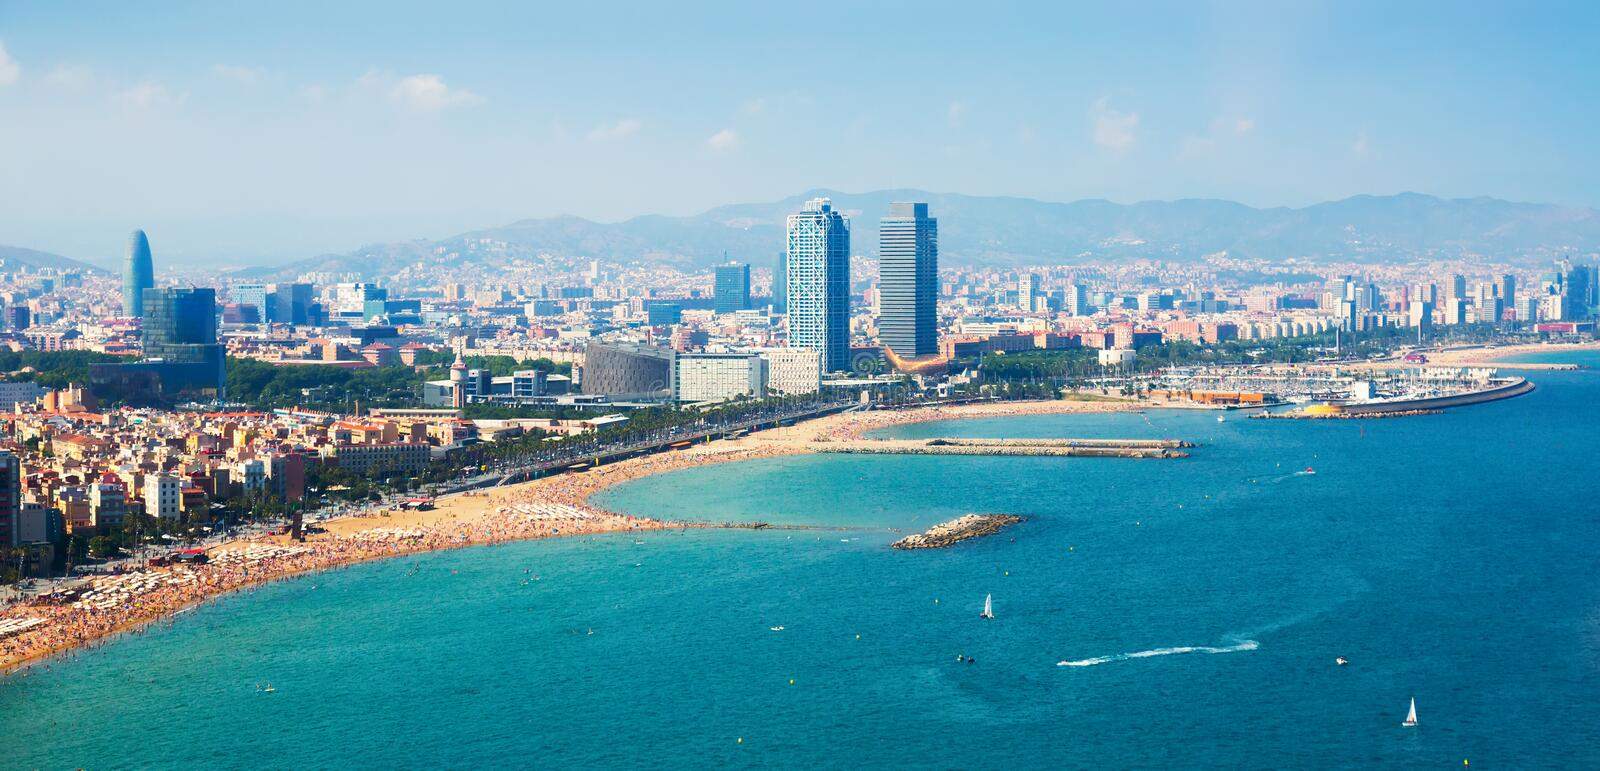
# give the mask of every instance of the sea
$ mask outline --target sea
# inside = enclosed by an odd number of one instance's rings
[[[1432,415],[1355,421],[1256,420],[1204,411],[1013,417],[924,423],[879,432],[898,437],[1174,437],[1198,445],[1182,460],[808,455],[707,466],[637,480],[601,493],[595,503],[635,515],[802,526],[795,529],[677,531],[550,540],[412,556],[301,577],[215,600],[146,631],[0,679],[0,768],[788,767],[1079,768],[1600,767],[1600,462],[1600,371],[1527,372],[1539,389],[1524,397]],[[1021,514],[1024,523],[945,550],[891,551],[891,541],[967,512]],[[1600,355],[1567,353],[1557,358],[1600,367]],[[1413,698],[1420,724],[1400,725]],[[996,618],[978,617],[988,595]]]

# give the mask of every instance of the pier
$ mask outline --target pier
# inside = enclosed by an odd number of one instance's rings
[[[901,439],[864,439],[810,443],[809,449],[822,453],[849,454],[952,455],[1028,456],[1147,458],[1169,459],[1189,457],[1186,448],[1194,447],[1192,443],[1176,439],[1027,439],[938,438],[909,440]]]

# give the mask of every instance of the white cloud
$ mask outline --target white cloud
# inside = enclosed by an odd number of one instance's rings
[[[967,111],[967,107],[961,102],[957,101],[952,101],[947,108],[947,118],[948,124],[952,127],[956,127],[960,126]]]
[[[1124,152],[1132,147],[1136,140],[1136,133],[1140,120],[1138,113],[1124,113],[1110,107],[1107,98],[1101,98],[1095,102],[1090,111],[1092,127],[1092,138],[1096,145],[1116,153]]]
[[[411,109],[422,111],[437,111],[452,107],[477,105],[483,102],[483,98],[469,90],[449,87],[440,76],[432,74],[418,74],[401,78],[390,90],[391,98],[401,105]]]
[[[706,145],[711,149],[717,151],[724,151],[733,149],[737,147],[740,141],[738,134],[733,129],[722,129],[714,134],[706,140]]]
[[[117,93],[113,98],[117,103],[125,107],[135,109],[147,109],[171,105],[182,101],[182,96],[175,96],[163,85],[150,81],[144,81]]]
[[[1368,135],[1365,130],[1360,130],[1351,145],[1350,150],[1353,155],[1364,158],[1370,154],[1370,144]]]
[[[44,79],[47,84],[58,89],[80,91],[90,86],[94,81],[94,74],[88,67],[80,65],[59,65],[46,75]]]
[[[1253,119],[1249,118],[1239,118],[1234,123],[1234,133],[1241,136],[1249,133],[1253,131],[1255,127],[1255,123]]]
[[[215,64],[212,69],[213,74],[218,77],[236,82],[245,85],[253,85],[265,78],[266,72],[263,68],[224,64]]]
[[[767,107],[768,103],[767,99],[763,97],[758,97],[747,101],[741,107],[741,111],[751,115],[763,113]]]
[[[21,72],[20,65],[10,55],[1,42],[0,45],[0,86],[7,86],[15,83],[19,80]]]
[[[588,141],[613,141],[628,138],[638,133],[642,127],[642,123],[636,118],[624,118],[610,124],[601,124],[596,126],[588,132],[587,137]]]
[[[330,92],[328,88],[320,84],[311,84],[305,86],[300,89],[300,95],[309,102],[319,103],[329,98]]]

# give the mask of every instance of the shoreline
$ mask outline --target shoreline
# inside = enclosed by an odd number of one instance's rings
[[[1582,351],[1600,351],[1600,340],[1574,343],[1523,343],[1500,346],[1475,346],[1425,353],[1429,359],[1428,366],[1487,367],[1537,370],[1542,369],[1563,369],[1581,365],[1552,362],[1518,362],[1506,361],[1511,357],[1527,354],[1563,353]]]
[[[94,578],[79,601],[48,605],[20,602],[0,611],[0,620],[42,618],[45,624],[0,641],[0,676],[137,632],[212,599],[284,579],[384,559],[445,550],[570,536],[728,526],[702,522],[676,522],[618,514],[589,504],[590,497],[613,486],[649,476],[711,464],[813,453],[815,444],[859,438],[870,431],[914,423],[988,417],[1140,411],[1162,405],[1130,401],[1055,400],[1018,402],[994,402],[832,414],[788,426],[761,430],[736,439],[723,439],[484,491],[469,491],[442,497],[432,512],[375,510],[314,524],[323,531],[309,534],[304,542],[293,542],[283,535],[235,539],[207,550],[213,561],[199,566],[141,567],[119,574]]]

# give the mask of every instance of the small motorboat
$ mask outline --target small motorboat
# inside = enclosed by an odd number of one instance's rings
[[[1341,666],[1345,666],[1348,664],[1348,660],[1341,656],[1336,658],[1336,665]]]

